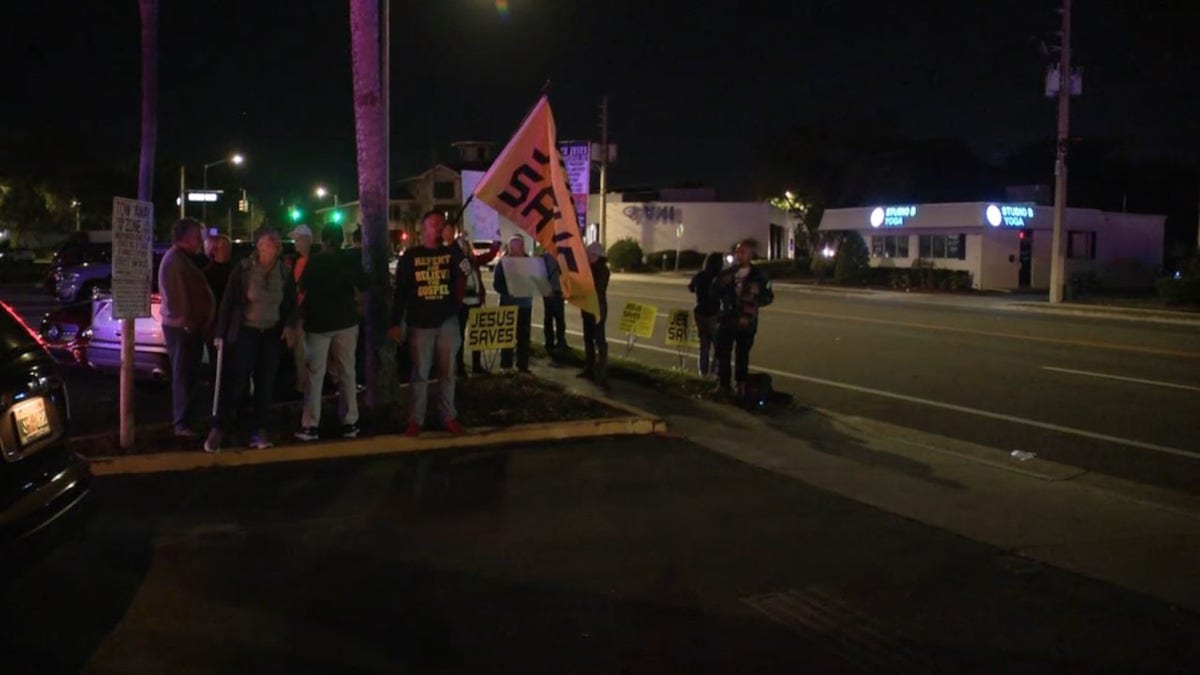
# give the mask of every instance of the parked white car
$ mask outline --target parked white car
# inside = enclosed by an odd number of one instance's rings
[[[161,322],[161,296],[155,292],[151,297],[151,317],[135,319],[135,346],[134,369],[136,379],[170,380],[171,369]],[[98,292],[93,299],[93,314],[90,339],[86,353],[89,366],[101,372],[118,373],[121,366],[121,337],[122,321],[112,316],[112,294]]]

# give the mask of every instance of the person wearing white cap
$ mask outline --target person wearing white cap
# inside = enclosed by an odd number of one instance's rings
[[[585,311],[581,311],[583,325],[585,356],[585,367],[578,377],[593,379],[595,383],[601,386],[607,386],[607,344],[605,332],[605,323],[607,316],[607,290],[610,274],[603,245],[598,242],[594,242],[585,247],[600,307],[600,314],[598,318]]]

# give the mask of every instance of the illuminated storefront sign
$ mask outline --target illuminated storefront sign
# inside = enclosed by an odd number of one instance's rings
[[[882,226],[887,227],[896,227],[903,226],[907,218],[915,217],[917,210],[917,206],[891,206],[887,207],[877,207],[870,213],[870,223],[872,227],[877,228]]]
[[[1017,205],[1002,205],[990,204],[986,207],[985,216],[988,223],[994,227],[1025,227],[1028,221],[1034,219],[1035,213],[1033,206]]]

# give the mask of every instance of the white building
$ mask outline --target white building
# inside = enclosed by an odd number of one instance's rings
[[[1026,203],[963,203],[886,205],[826,210],[819,227],[822,232],[858,232],[867,244],[873,267],[910,268],[915,260],[932,263],[936,268],[969,271],[975,289],[1004,290],[1028,288],[1047,289],[1050,284],[1050,266],[1054,208]],[[1066,209],[1063,246],[1066,257],[1065,279],[1081,273],[1093,273],[1108,288],[1138,288],[1152,286],[1156,272],[1162,265],[1165,216],[1107,212],[1091,209]]]
[[[685,197],[663,189],[659,196],[668,198],[661,201],[624,201],[630,198],[639,199],[641,195],[613,193],[608,195],[606,202],[606,244],[610,246],[620,239],[629,238],[635,239],[646,253],[679,250],[692,250],[704,253],[716,251],[727,252],[740,240],[753,237],[759,244],[759,255],[769,259],[789,257],[793,247],[790,241],[791,229],[787,213],[765,202],[730,202],[671,200],[670,196]],[[599,222],[601,204],[599,195],[591,195],[588,203],[589,240],[595,239],[594,230]]]

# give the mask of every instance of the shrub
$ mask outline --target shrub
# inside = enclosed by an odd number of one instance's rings
[[[626,238],[616,241],[607,251],[608,261],[615,271],[636,271],[641,268],[643,255],[641,247],[634,238]]]
[[[863,238],[856,232],[849,232],[844,234],[838,247],[834,263],[834,281],[841,285],[855,285],[863,283],[867,276],[869,268],[869,252]]]
[[[684,250],[679,253],[679,265],[680,269],[700,269],[708,253],[688,249]]]
[[[1184,276],[1180,278],[1169,277],[1157,279],[1156,286],[1159,297],[1165,304],[1185,306],[1200,307],[1200,276]]]

